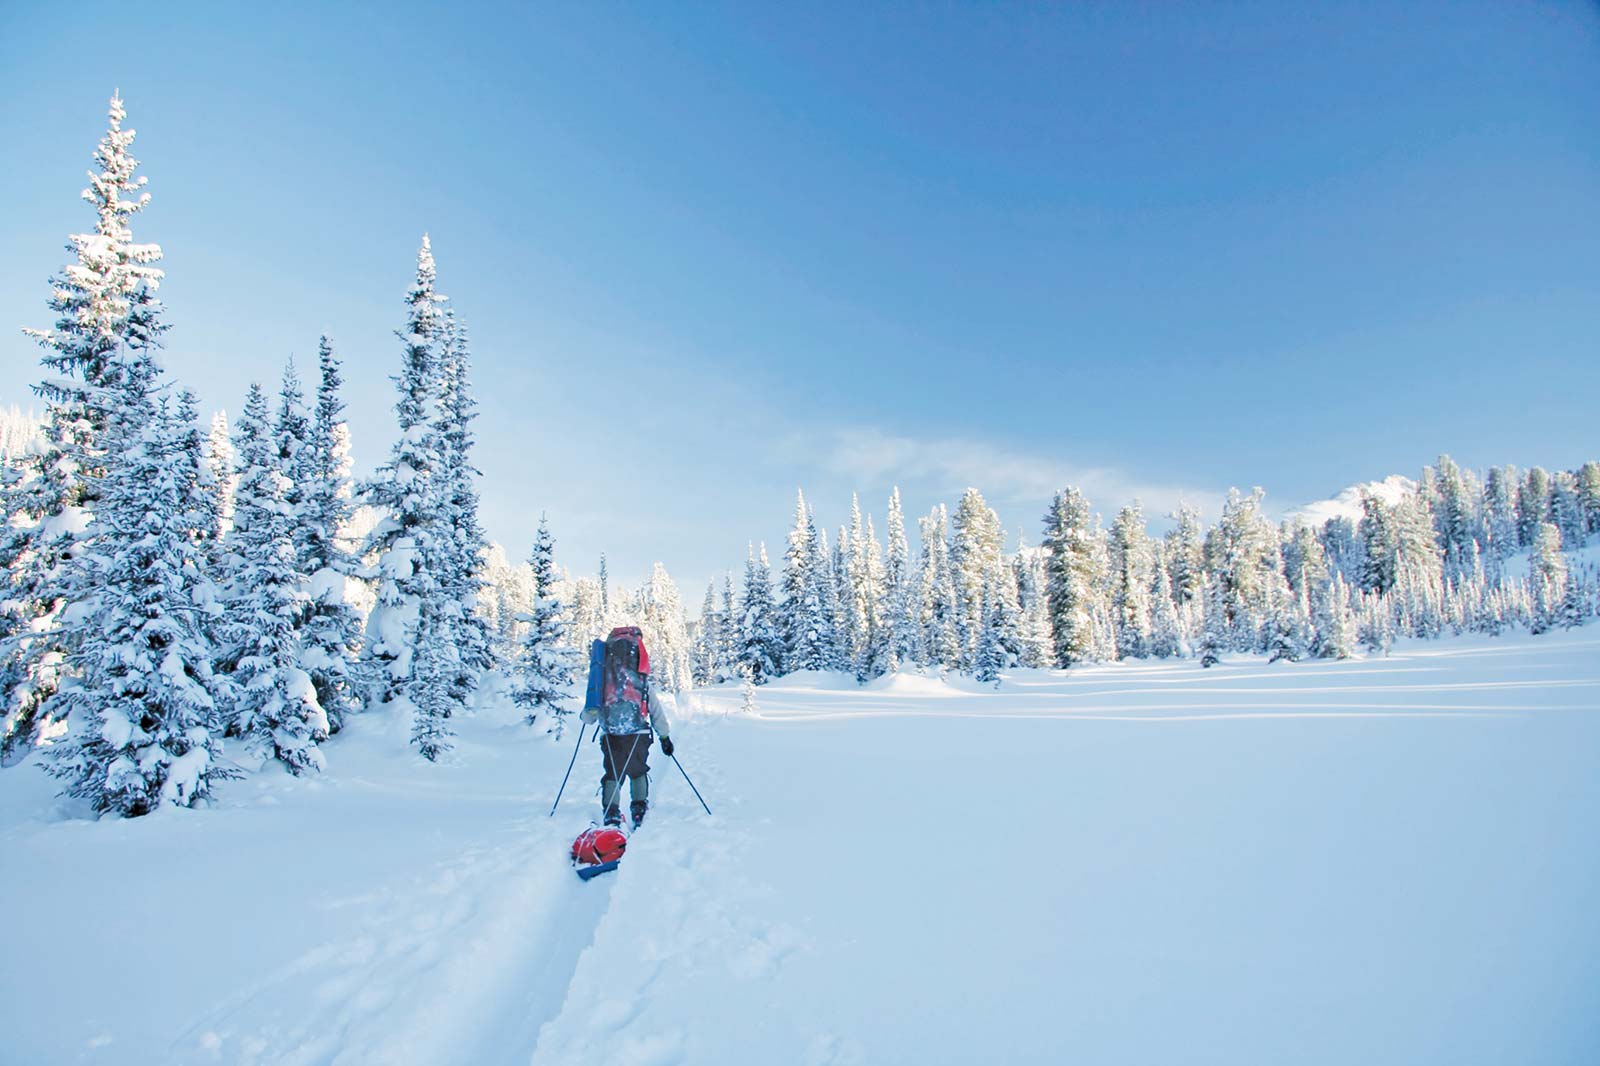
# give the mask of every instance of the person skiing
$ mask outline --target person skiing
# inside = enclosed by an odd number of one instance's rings
[[[631,823],[637,829],[648,809],[649,774],[648,756],[653,734],[660,736],[662,752],[671,757],[675,748],[670,736],[670,724],[662,708],[652,701],[649,686],[649,660],[639,627],[626,626],[613,629],[602,648],[596,647],[591,658],[591,674],[598,667],[601,676],[591,678],[582,719],[589,723],[598,722],[603,756],[602,797],[603,823],[608,826],[620,826],[620,781],[625,774],[629,780]]]

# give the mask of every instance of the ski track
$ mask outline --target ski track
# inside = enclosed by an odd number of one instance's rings
[[[512,839],[500,845],[475,844],[412,881],[327,905],[361,907],[367,911],[350,937],[314,949],[195,1023],[169,1051],[172,1063],[237,1063],[243,1066],[389,1066],[460,1061],[491,1066],[526,1063],[540,1025],[554,1011],[610,900],[610,884],[580,884],[561,855],[562,823],[540,818],[523,820],[500,831]],[[264,1019],[244,1030],[231,1024],[234,1016]]]

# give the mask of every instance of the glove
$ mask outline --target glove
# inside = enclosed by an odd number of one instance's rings
[[[673,756],[674,750],[674,745],[672,739],[668,736],[663,735],[660,739],[662,752],[669,757]]]
[[[599,708],[593,707],[585,707],[581,713],[580,717],[583,722],[591,724],[597,721],[599,716]]]

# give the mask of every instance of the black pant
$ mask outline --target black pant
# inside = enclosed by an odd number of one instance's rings
[[[647,758],[653,739],[652,734],[647,732],[634,734],[603,734],[601,738],[604,771],[603,781],[614,781],[624,774],[631,779],[649,773]]]

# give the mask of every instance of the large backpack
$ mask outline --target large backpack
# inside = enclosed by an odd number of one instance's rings
[[[601,706],[606,722],[606,731],[612,733],[649,732],[649,660],[640,629],[632,626],[615,628],[606,641],[602,670]]]

